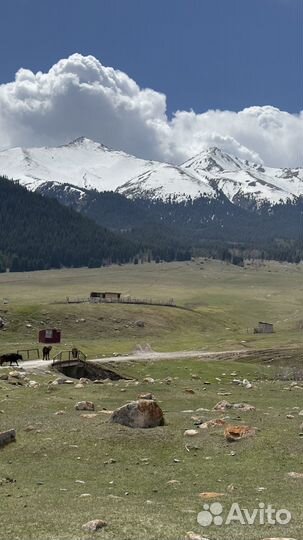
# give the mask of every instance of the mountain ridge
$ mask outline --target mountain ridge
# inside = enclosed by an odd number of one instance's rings
[[[253,199],[258,205],[265,201],[273,204],[297,198],[303,194],[303,168],[269,168],[260,163],[252,163],[231,155],[217,147],[211,147],[190,158],[180,165],[141,159],[121,151],[115,150],[85,137],[80,137],[69,143],[55,147],[22,148],[18,147],[0,151],[0,174],[17,181],[31,191],[41,191],[41,187],[47,189],[48,183],[68,184],[79,190],[95,190],[99,192],[113,191],[131,198],[138,197],[166,200],[172,198],[176,200],[195,199],[202,196],[214,198],[219,190],[234,204],[241,204],[242,199]]]

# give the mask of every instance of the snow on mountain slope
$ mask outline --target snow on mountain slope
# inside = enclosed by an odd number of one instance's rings
[[[231,201],[238,202],[245,197],[250,197],[259,202],[266,200],[273,203],[286,200],[303,194],[303,169],[276,169],[264,167],[260,164],[251,163],[229,155],[217,148],[211,148],[190,159],[179,166],[140,159],[120,151],[115,151],[88,139],[82,137],[69,144],[53,148],[47,147],[26,149],[14,148],[0,152],[0,174],[19,181],[30,190],[47,190],[48,185],[68,184],[78,190],[117,191],[129,197],[143,196],[153,198],[164,198],[173,197],[178,200],[190,197],[194,198],[204,195],[210,197],[214,196],[217,190],[222,190]]]
[[[141,174],[156,164],[155,162],[138,159],[123,152],[118,152],[111,150],[105,146],[85,138],[79,138],[69,144],[52,148],[47,147],[27,149],[15,148],[0,152],[0,173],[14,179],[19,179],[21,183],[33,191],[41,184],[48,182],[68,183],[81,188],[103,191],[114,190],[131,177]]]
[[[252,197],[257,201],[267,200],[273,203],[293,198],[303,194],[303,169],[277,169],[265,167],[257,163],[251,163],[229,155],[217,148],[211,148],[192,158],[181,165],[180,167],[188,172],[194,173],[205,182],[209,182],[213,186],[217,186],[232,202],[242,196],[248,196]]]
[[[169,197],[173,197],[178,200],[181,200],[188,197],[196,198],[202,195],[212,197],[215,195],[215,191],[208,182],[206,182],[193,173],[184,171],[182,168],[162,163],[136,177],[130,180],[116,190],[128,197],[136,197],[143,196],[151,198],[161,197],[165,199]]]
[[[79,188],[92,189],[99,191],[117,191],[131,195],[147,195],[165,198],[171,195],[187,196],[191,195],[196,197],[201,193],[209,196],[213,195],[214,191],[209,184],[200,179],[193,173],[188,173],[177,167],[153,161],[148,161],[131,156],[123,152],[112,150],[104,146],[85,138],[79,138],[69,144],[53,148],[37,148],[27,149],[15,148],[0,152],[0,174],[5,175],[10,178],[19,180],[21,184],[32,190],[40,189],[46,182],[62,183],[71,184]]]

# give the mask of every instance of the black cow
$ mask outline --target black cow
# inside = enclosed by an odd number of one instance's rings
[[[4,364],[9,362],[11,367],[14,362],[19,367],[18,360],[21,360],[22,362],[23,358],[22,355],[15,353],[6,353],[8,354],[1,355],[0,358],[0,366]]]
[[[52,346],[44,346],[42,350],[43,354],[43,360],[49,360],[50,358],[50,352],[52,348]]]

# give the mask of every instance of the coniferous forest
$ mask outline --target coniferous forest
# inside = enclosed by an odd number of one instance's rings
[[[71,209],[63,206],[55,200],[46,198],[38,194],[29,192],[24,188],[4,178],[0,178],[0,268],[2,272],[8,268],[12,271],[28,271],[33,270],[76,266],[99,266],[106,263],[123,263],[133,259],[136,253],[136,247],[131,241],[105,229]]]
[[[260,259],[272,259],[298,263],[303,257],[302,229],[303,225],[303,198],[283,204],[257,206],[253,201],[246,201],[245,205],[233,205],[220,191],[214,199],[203,198],[181,201],[171,199],[165,202],[160,200],[136,199],[132,200],[116,193],[107,192],[101,193],[90,191],[79,193],[65,185],[42,189],[40,194],[30,192],[17,184],[4,178],[0,178],[0,271],[26,271],[51,268],[87,266],[96,267],[106,264],[127,262],[188,260],[193,256],[204,256],[217,258],[240,266],[245,258]]]

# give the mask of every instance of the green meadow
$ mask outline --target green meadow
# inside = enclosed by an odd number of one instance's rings
[[[76,345],[92,359],[116,353],[129,354],[139,345],[149,345],[155,352],[176,351],[174,360],[110,363],[109,367],[132,379],[98,384],[49,386],[59,374],[50,369],[28,373],[29,378],[40,383],[38,388],[14,386],[0,379],[0,414],[1,430],[16,428],[17,442],[0,449],[0,539],[9,540],[185,540],[188,530],[211,540],[262,540],[266,538],[303,538],[302,497],[303,479],[289,477],[290,472],[303,473],[301,425],[303,421],[303,387],[300,379],[295,389],[291,381],[302,378],[302,332],[303,270],[301,265],[251,265],[244,269],[212,261],[197,260],[190,263],[152,264],[0,275],[0,315],[8,324],[0,333],[1,353],[37,346],[37,333],[40,328],[57,327],[62,329],[62,343],[54,348],[54,352]],[[255,523],[202,527],[196,520],[205,503],[200,493],[217,492],[225,514],[234,502],[252,512],[263,504],[290,511],[293,517],[288,525]],[[145,392],[152,392],[163,410],[166,426],[146,430],[132,429],[107,422],[111,411]],[[138,298],[151,298],[159,301],[173,298],[177,307],[112,304],[66,304],[65,298],[86,298],[92,290],[116,291]],[[224,417],[232,425],[247,425],[257,428],[256,436],[230,444],[224,439],[223,427],[201,430],[194,422]],[[243,357],[232,361],[207,361],[199,359],[178,359],[178,351],[214,351],[243,350]],[[222,399],[235,403],[246,402],[256,407],[255,411],[245,413],[235,410],[219,413],[212,409]],[[107,527],[93,534],[83,533],[82,524],[97,518],[106,520]],[[74,408],[79,400],[92,400],[95,405],[95,415],[88,418]],[[273,323],[275,331],[272,335],[253,334],[254,325],[263,320]],[[232,383],[234,378],[247,378],[253,385],[252,390]],[[199,432],[192,438],[183,434],[189,428]],[[12,369],[0,368],[0,377]],[[154,382],[143,382],[146,377],[154,378]],[[144,320],[143,328],[135,323]]]

